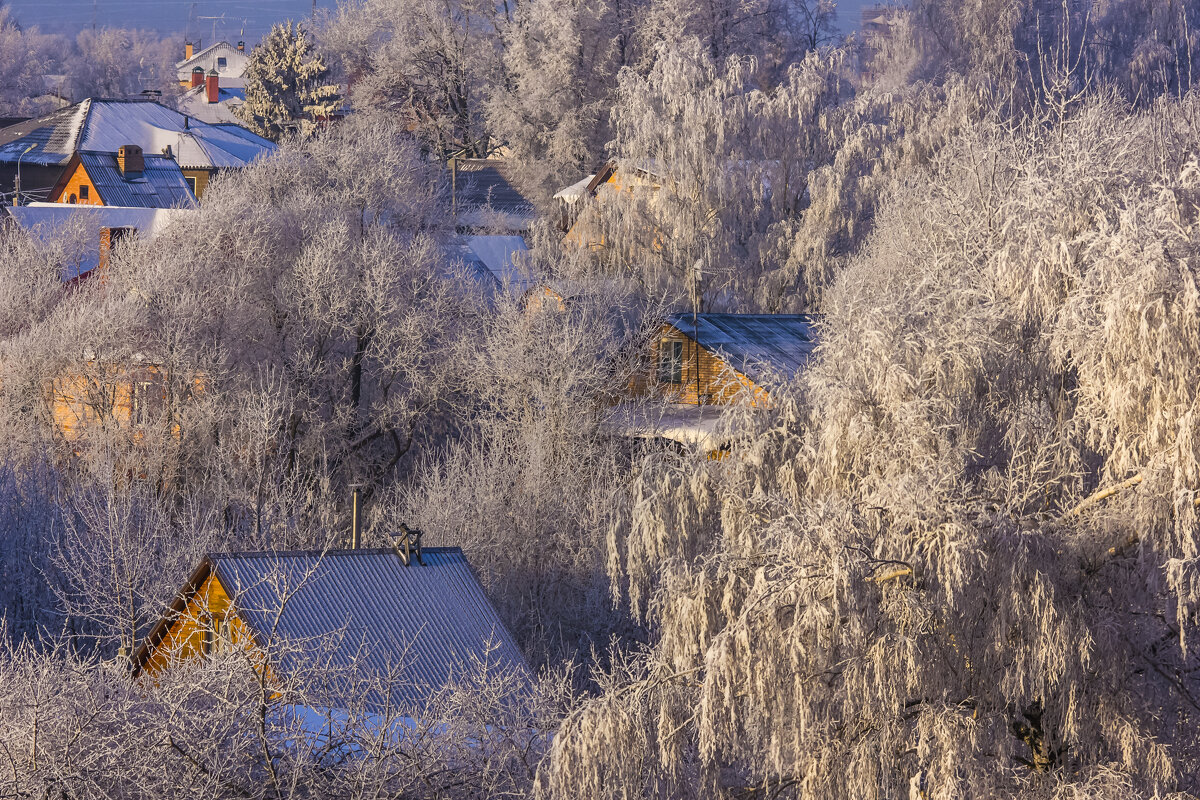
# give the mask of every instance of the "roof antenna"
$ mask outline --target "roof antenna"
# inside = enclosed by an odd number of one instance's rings
[[[393,549],[406,567],[411,565],[412,556],[415,555],[418,564],[424,566],[421,541],[422,533],[418,530],[411,530],[406,524],[401,523],[399,536],[393,537],[392,542]]]

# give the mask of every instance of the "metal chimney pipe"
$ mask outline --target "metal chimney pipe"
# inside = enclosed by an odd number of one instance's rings
[[[356,484],[353,489],[352,502],[352,521],[351,544],[351,549],[359,549],[359,488]]]

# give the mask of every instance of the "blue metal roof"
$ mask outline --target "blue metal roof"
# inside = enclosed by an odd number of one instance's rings
[[[419,709],[453,677],[515,671],[526,681],[531,677],[523,656],[490,603],[460,548],[424,548],[422,566],[413,560],[408,567],[391,549],[315,552],[210,554],[209,558],[220,583],[230,595],[238,615],[253,632],[260,646],[267,646],[272,635],[313,647],[320,641],[320,656],[338,670],[357,666],[371,675],[384,676],[402,666],[402,680],[390,690],[392,700]],[[307,648],[303,645],[296,653],[285,648],[282,669],[303,669]]]
[[[667,323],[699,343],[702,347],[719,356],[732,367],[756,382],[764,381],[771,372],[786,379],[792,379],[806,364],[817,344],[814,315],[736,314],[708,313],[697,314],[693,325],[693,314],[684,312],[668,316]]]
[[[196,200],[179,166],[171,157],[144,154],[144,170],[139,177],[128,179],[121,173],[115,153],[103,152],[81,151],[79,157],[102,201],[107,206],[150,208],[191,208],[196,206]]]

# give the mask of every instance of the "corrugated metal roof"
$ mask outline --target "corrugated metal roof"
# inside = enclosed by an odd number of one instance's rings
[[[454,163],[454,186],[455,206],[458,210],[460,224],[481,225],[486,221],[476,221],[473,212],[486,208],[506,216],[509,227],[516,229],[526,229],[535,217],[535,207],[510,182],[508,164],[502,160],[490,159],[456,159]]]
[[[404,666],[402,685],[392,689],[393,700],[419,708],[454,676],[476,673],[485,662],[489,672],[512,670],[529,679],[528,667],[459,548],[424,548],[424,565],[406,566],[393,550],[354,550],[325,552],[216,554],[209,556],[222,585],[231,596],[239,617],[252,629],[262,646],[273,629],[283,639],[301,642],[331,636],[338,645],[329,656],[336,668],[349,668],[356,663],[371,674],[383,675],[397,666]],[[303,650],[287,655],[282,669],[300,667]],[[495,649],[487,653],[489,642]]]
[[[115,153],[80,151],[80,160],[105,206],[156,208],[195,208],[196,200],[178,164],[172,159],[164,156],[144,155],[144,170],[138,178],[128,179],[121,173]]]
[[[814,315],[731,314],[711,313],[697,314],[694,326],[692,314],[684,312],[670,315],[667,322],[708,350],[719,355],[736,370],[756,381],[764,380],[771,371],[786,379],[791,379],[804,367],[817,344]]]
[[[182,168],[210,169],[246,166],[255,159],[274,151],[276,146],[264,139],[229,130],[231,126],[208,124],[152,101],[89,99],[75,105],[0,131],[0,162],[14,162],[31,143],[35,148],[22,158],[22,163],[63,164],[78,150],[115,152],[123,144],[137,144],[148,154],[159,154],[168,146]]]

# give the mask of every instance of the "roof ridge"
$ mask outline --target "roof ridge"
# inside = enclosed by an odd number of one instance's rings
[[[268,558],[291,557],[340,556],[365,555],[395,555],[395,550],[389,547],[376,548],[338,549],[322,550],[316,549],[280,551],[236,551],[217,553],[207,553],[206,557],[211,559],[232,558]],[[424,553],[462,552],[462,548],[458,546],[427,546],[421,548]]]

